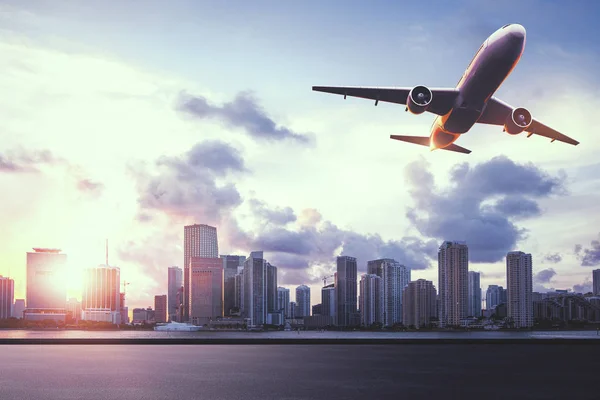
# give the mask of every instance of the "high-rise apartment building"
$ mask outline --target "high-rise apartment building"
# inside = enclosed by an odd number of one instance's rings
[[[155,307],[154,305],[155,313],[155,323],[162,323],[167,322],[167,295],[155,295],[154,301]]]
[[[11,317],[13,313],[14,289],[14,280],[0,275],[0,319],[7,319]]]
[[[15,299],[12,315],[14,318],[21,319],[23,318],[23,314],[26,308],[25,305],[25,299]]]
[[[76,298],[71,298],[67,301],[66,306],[67,318],[68,322],[73,323],[77,323],[81,320],[82,316],[82,309],[81,302]]]
[[[223,286],[224,282],[223,263],[221,259],[217,257],[210,258],[194,256],[190,258],[190,297],[189,301],[190,319],[193,324],[200,325],[204,325],[215,319],[223,316]]]
[[[361,320],[361,325],[368,327],[374,324],[383,324],[384,306],[384,284],[383,280],[380,276],[373,274],[363,274],[360,281],[359,302],[359,309]]]
[[[600,296],[600,269],[595,269],[597,270],[593,270],[593,294],[596,296]]]
[[[468,273],[468,303],[469,301],[468,310],[468,316],[479,318],[482,314],[482,304],[480,280],[480,272],[470,271]]]
[[[182,298],[178,295],[179,290],[183,287],[183,270],[177,266],[173,266],[168,268],[168,319],[172,321],[178,321],[177,312],[181,306],[181,302]]]
[[[367,266],[367,270],[368,274],[375,274],[383,279],[384,301],[384,326],[391,326],[402,321],[403,290],[411,279],[411,269],[392,259],[380,259],[376,260],[368,261]]]
[[[282,287],[278,287],[277,290],[277,311],[283,312],[284,316],[284,318],[288,318],[288,313],[290,298],[290,290],[286,288]]]
[[[329,316],[333,317],[334,324],[338,322],[336,317],[337,313],[336,300],[336,291],[334,283],[326,286],[321,289],[322,304],[322,308],[321,313],[325,316]]]
[[[515,328],[528,328],[533,326],[532,275],[532,255],[519,251],[514,251],[507,254],[506,262],[507,270],[507,316]]]
[[[189,307],[190,289],[189,285],[190,275],[189,270],[191,257],[214,258],[219,258],[218,249],[217,228],[203,224],[195,224],[184,227],[184,306],[183,314],[185,321],[189,320]]]
[[[297,318],[310,316],[311,311],[310,288],[305,285],[301,285],[296,288],[296,316]]]
[[[243,302],[244,308],[244,317],[249,319],[249,325],[264,325],[267,321],[267,262],[264,260],[262,251],[253,251],[245,262],[243,275],[244,281],[244,298]]]
[[[339,256],[337,259],[337,267],[335,275],[336,302],[337,310],[337,325],[343,327],[350,326],[355,323],[355,319],[357,312],[357,262],[356,258],[347,256]]]
[[[118,325],[121,321],[120,308],[121,310],[120,297],[120,268],[105,265],[101,265],[93,268],[88,268],[84,270],[84,281],[81,306],[82,310],[82,320],[102,322],[109,322]]]
[[[506,304],[507,300],[506,294],[506,290],[502,286],[494,285],[489,285],[486,294],[486,309],[491,310],[495,309],[498,305],[502,304]]]
[[[231,310],[240,305],[236,305],[236,292],[235,277],[238,273],[238,269],[243,267],[246,257],[237,255],[222,255],[219,257],[223,260],[224,278],[224,315],[229,316],[231,315]]]
[[[404,290],[403,322],[406,327],[414,326],[417,330],[421,327],[425,327],[431,324],[437,313],[436,306],[436,290],[433,282],[422,279],[410,282]]]
[[[452,326],[459,326],[462,320],[468,316],[468,248],[467,243],[461,242],[457,242],[445,241],[440,247],[438,253],[438,279],[440,304],[439,319],[441,327]]]
[[[24,319],[36,320],[51,319],[64,322],[66,317],[66,269],[67,255],[62,253],[60,249],[34,248],[34,252],[27,252],[27,259],[26,309],[24,313]]]

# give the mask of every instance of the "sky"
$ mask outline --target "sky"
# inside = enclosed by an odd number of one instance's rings
[[[437,249],[443,240],[465,240],[469,246],[470,270],[480,271],[483,291],[491,284],[505,285],[505,254],[516,249],[533,254],[534,290],[590,290],[592,269],[600,265],[600,166],[595,126],[600,105],[600,32],[595,19],[600,7],[594,0],[568,3],[553,1],[436,1],[410,5],[379,1],[230,2],[176,1],[113,1],[0,1],[0,235],[0,274],[15,279],[15,298],[25,297],[25,256],[34,247],[60,248],[69,256],[69,296],[80,298],[81,270],[105,263],[105,239],[109,240],[109,264],[121,267],[121,279],[127,282],[127,303],[130,308],[153,306],[153,296],[167,292],[167,267],[183,265],[183,225],[202,222],[218,227],[220,254],[244,254],[263,249],[266,260],[279,267],[279,285],[294,288],[302,283],[311,286],[311,304],[319,303],[323,276],[333,272],[336,255],[357,256],[360,273],[365,273],[367,260],[391,256],[413,269],[412,279],[425,278],[437,284]],[[506,23],[521,23],[528,31],[523,59],[495,95],[512,105],[527,107],[534,117],[582,143],[576,147],[538,137],[509,136],[499,127],[476,125],[456,143],[474,151],[468,155],[429,149],[389,140],[389,134],[428,135],[434,116],[406,114],[400,106],[313,92],[310,86],[406,86],[453,87],[483,41]]]

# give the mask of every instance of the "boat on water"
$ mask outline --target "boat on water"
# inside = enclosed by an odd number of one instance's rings
[[[155,331],[182,331],[186,332],[197,331],[201,330],[203,328],[201,326],[197,326],[185,323],[171,322],[169,323],[156,325],[154,328]]]

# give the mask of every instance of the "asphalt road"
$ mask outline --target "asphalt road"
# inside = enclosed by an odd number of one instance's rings
[[[0,345],[0,399],[64,400],[71,399],[281,399],[454,399],[595,399],[599,399],[600,344],[573,345],[557,344],[482,344],[330,345],[11,345]]]

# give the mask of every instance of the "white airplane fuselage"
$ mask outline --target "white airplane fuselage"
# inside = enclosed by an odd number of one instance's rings
[[[509,24],[493,33],[482,45],[467,68],[456,86],[459,93],[453,108],[447,114],[436,117],[431,129],[430,142],[431,150],[444,148],[456,141],[460,135],[469,131],[482,115],[488,101],[516,66],[520,59],[525,47],[526,35],[524,27],[518,24]]]

